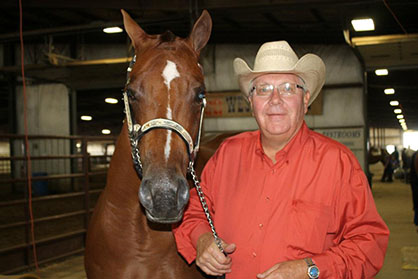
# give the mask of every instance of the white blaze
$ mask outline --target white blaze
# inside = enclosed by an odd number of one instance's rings
[[[169,60],[167,60],[167,63],[162,73],[162,77],[164,78],[164,82],[169,90],[170,90],[170,84],[172,80],[180,76],[179,72],[177,70],[176,64],[173,62]]]
[[[162,73],[162,77],[164,78],[164,83],[166,84],[168,91],[168,101],[166,118],[171,120],[172,118],[172,111],[170,105],[170,88],[171,90],[170,84],[172,80],[180,76],[175,63],[167,59],[167,63]],[[167,130],[167,139],[164,151],[166,161],[168,161],[171,149],[171,136],[172,132],[171,130]]]
[[[164,151],[165,157],[167,162],[169,157],[171,148],[171,136],[172,132],[171,130],[167,130],[167,139]],[[170,107],[168,105],[167,112],[167,116],[166,114],[167,119],[172,119],[172,112]]]

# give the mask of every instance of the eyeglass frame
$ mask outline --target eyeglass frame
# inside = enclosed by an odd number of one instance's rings
[[[307,89],[302,85],[296,83],[288,82],[284,82],[277,85],[275,85],[265,82],[267,83],[261,83],[265,85],[271,85],[269,86],[273,87],[271,93],[267,95],[258,95],[256,89],[257,89],[257,85],[253,85],[250,90],[249,93],[250,96],[253,96],[254,93],[252,92],[256,91],[256,93],[255,95],[259,97],[272,97],[270,96],[274,93],[274,89],[276,89],[278,92],[280,96],[286,96],[288,97],[296,95],[296,92],[290,95],[281,94],[283,93],[279,91],[279,86],[286,84],[291,84],[296,86],[296,88],[298,88],[302,89],[304,93],[307,92]]]

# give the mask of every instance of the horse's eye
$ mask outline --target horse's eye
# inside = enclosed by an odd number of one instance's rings
[[[128,88],[126,90],[127,95],[129,99],[130,100],[134,100],[136,99],[135,96],[134,92]]]
[[[205,90],[199,90],[197,96],[196,94],[197,100],[198,102],[202,102],[202,101],[205,97],[205,92],[206,94]]]

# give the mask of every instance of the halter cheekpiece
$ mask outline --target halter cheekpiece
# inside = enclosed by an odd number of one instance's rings
[[[131,148],[131,152],[133,160],[134,166],[140,178],[142,178],[142,170],[143,168],[138,148],[137,146],[142,137],[147,133],[153,129],[167,129],[175,132],[183,139],[186,144],[189,157],[188,171],[191,172],[197,153],[199,149],[201,134],[204,112],[206,105],[206,99],[204,95],[200,96],[202,102],[201,106],[199,128],[196,140],[194,143],[192,138],[186,129],[180,124],[170,119],[160,118],[153,119],[141,125],[136,123],[135,119],[131,113],[127,90],[126,89],[130,81],[130,74],[136,61],[136,56],[133,57],[127,70],[127,79],[125,89],[123,93],[123,97],[126,117]]]

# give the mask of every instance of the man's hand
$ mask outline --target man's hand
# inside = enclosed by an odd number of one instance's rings
[[[197,252],[196,263],[206,274],[216,276],[220,276],[226,273],[231,272],[231,258],[226,256],[221,252],[217,246],[211,233],[204,233],[198,239],[196,248]],[[222,241],[222,245],[226,253],[230,254],[234,252],[236,248],[235,244],[227,244]]]
[[[307,274],[307,263],[303,260],[296,260],[292,261],[289,261],[275,264],[275,265],[266,271],[262,273],[257,275],[257,278],[264,279],[305,279],[309,278]]]

